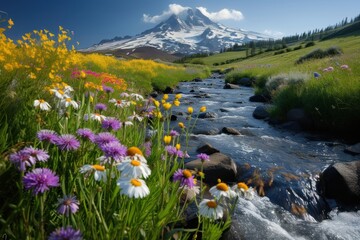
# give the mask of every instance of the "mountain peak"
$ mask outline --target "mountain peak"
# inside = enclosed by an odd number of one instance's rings
[[[248,41],[265,40],[270,38],[261,34],[253,32],[240,30],[229,28],[217,23],[213,22],[198,9],[193,9],[189,8],[177,14],[174,14],[154,27],[145,31],[138,35],[129,39],[100,44],[94,46],[89,49],[101,50],[108,49],[132,49],[143,46],[153,47],[165,51],[175,53],[189,54],[201,52],[214,52],[226,47],[230,47],[236,43],[241,44]]]

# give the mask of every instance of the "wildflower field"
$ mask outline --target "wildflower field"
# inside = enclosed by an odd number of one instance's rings
[[[209,190],[212,198],[204,199],[205,185],[203,181],[205,177],[200,168],[197,172],[184,169],[184,159],[188,157],[186,142],[181,146],[181,139],[188,139],[190,129],[195,125],[198,113],[206,111],[206,105],[197,110],[188,106],[188,122],[179,122],[175,128],[169,128],[171,111],[181,104],[181,94],[164,95],[160,100],[143,97],[154,88],[174,85],[179,81],[205,76],[207,70],[186,68],[142,60],[120,61],[114,58],[93,54],[83,55],[68,47],[71,38],[66,30],[60,27],[56,35],[44,29],[26,34],[17,43],[5,36],[14,23],[11,18],[0,31],[0,108],[2,113],[0,117],[0,182],[0,233],[10,239],[186,239],[193,237],[217,240],[230,225],[232,212],[238,197],[252,198],[253,191],[242,182],[232,187],[220,182]],[[196,226],[187,226],[185,211],[190,204],[196,205]],[[210,160],[206,154],[197,156],[203,162]]]

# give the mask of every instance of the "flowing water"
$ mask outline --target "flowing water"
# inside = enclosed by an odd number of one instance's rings
[[[253,183],[261,181],[264,185],[264,197],[257,196],[252,201],[240,200],[237,206],[231,229],[225,237],[227,239],[360,239],[360,212],[341,212],[337,210],[335,202],[321,197],[316,190],[316,183],[320,172],[333,163],[357,160],[354,156],[344,153],[345,145],[334,141],[326,141],[322,138],[306,133],[298,133],[273,127],[263,120],[253,119],[252,114],[255,108],[262,103],[255,103],[249,102],[249,97],[253,95],[253,89],[244,87],[237,89],[223,89],[224,79],[207,79],[202,82],[193,82],[181,83],[176,91],[182,93],[181,105],[178,112],[186,112],[187,106],[192,106],[196,112],[202,105],[207,105],[207,112],[217,113],[215,118],[198,119],[190,145],[189,153],[192,157],[196,155],[195,149],[204,143],[209,143],[223,153],[230,156],[238,165],[240,171],[239,180],[246,181],[253,178]],[[237,136],[217,133],[224,127],[231,127],[240,131],[243,135]],[[185,117],[179,115],[179,120],[185,122]],[[205,134],[209,130],[213,135]]]

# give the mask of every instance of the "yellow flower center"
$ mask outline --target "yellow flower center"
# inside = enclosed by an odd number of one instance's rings
[[[223,183],[218,183],[216,187],[218,190],[223,191],[228,191],[228,187],[227,184]]]
[[[105,167],[100,165],[92,165],[92,168],[98,171],[104,171],[105,169]]]
[[[46,101],[42,99],[39,100],[40,103],[44,103]]]
[[[142,184],[139,180],[135,179],[131,179],[130,183],[134,186],[137,187],[143,186],[142,185]]]
[[[209,208],[216,208],[217,207],[217,203],[214,201],[209,201],[206,203]]]
[[[71,98],[66,98],[66,102],[71,102]]]
[[[123,102],[121,100],[117,100],[117,104],[121,104]]]
[[[131,160],[130,164],[131,162],[131,166],[132,165],[136,167],[141,165],[141,162],[136,160]]]
[[[246,191],[249,189],[247,185],[243,182],[239,182],[237,185],[238,189],[244,189]]]
[[[186,169],[182,171],[184,177],[189,178],[192,176],[191,172],[188,170]]]
[[[129,149],[128,147],[127,154],[129,156],[134,156],[136,154],[143,156],[143,154],[141,150],[139,148],[135,147],[130,147]]]

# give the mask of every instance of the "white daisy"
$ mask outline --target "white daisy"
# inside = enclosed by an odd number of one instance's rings
[[[217,219],[219,219],[223,217],[223,208],[217,204],[216,200],[213,200],[205,199],[199,203],[199,215],[216,220]]]
[[[67,98],[65,98],[61,100],[61,104],[65,106],[66,108],[71,105],[71,107],[72,105],[74,109],[78,109],[78,107],[79,107],[77,102],[73,100],[69,97]]]
[[[124,161],[117,165],[117,169],[121,172],[123,176],[135,178],[142,178],[146,179],[151,173],[151,171],[147,164],[146,163],[135,159],[128,158],[124,160]]]
[[[99,122],[101,122],[106,119],[106,116],[102,115],[98,113],[93,113],[90,115],[90,119],[95,120]]]
[[[134,125],[133,122],[129,121],[125,121],[124,123],[123,121],[123,125],[126,127],[127,126],[133,126]]]
[[[129,95],[131,96],[131,97],[137,101],[141,101],[145,99],[144,98],[142,95],[134,93],[133,93]]]
[[[58,89],[60,90],[56,89],[51,89],[50,91],[55,94],[56,97],[60,99],[69,98],[69,94],[68,96],[67,93],[62,90]]]
[[[121,108],[128,107],[132,104],[129,101],[112,99],[108,101],[111,103],[114,103],[115,107]]]
[[[51,107],[45,100],[41,99],[37,100],[35,100],[34,103],[34,107],[38,107],[42,110],[46,111],[50,111]]]
[[[140,123],[143,119],[143,117],[142,117],[134,112],[133,111],[133,115],[129,116],[128,119],[133,121],[135,119],[139,121]]]
[[[254,197],[255,193],[254,189],[250,187],[250,188],[244,183],[242,182],[240,182],[238,183],[231,188],[239,195],[237,196],[239,196],[244,198],[248,200],[252,200]]]
[[[120,178],[117,180],[117,184],[121,189],[120,194],[126,195],[131,198],[133,197],[136,198],[143,198],[150,194],[150,191],[146,184],[144,180],[135,178]]]
[[[102,179],[105,183],[107,179],[106,171],[105,167],[100,165],[90,165],[89,164],[82,166],[79,171],[81,172],[79,173],[87,174],[87,175],[92,173],[93,171],[94,173],[94,179],[97,181],[101,181]]]
[[[219,199],[223,196],[224,197],[228,198],[232,198],[232,197],[236,196],[236,193],[230,188],[229,187],[226,183],[221,182],[211,188],[210,189],[209,191],[214,198]]]
[[[179,187],[178,192],[182,194],[181,196],[184,201],[191,200],[195,198],[200,192],[200,186],[196,186],[196,185],[191,188],[186,185]]]
[[[120,97],[126,98],[129,97],[129,94],[125,92],[124,92],[120,94]]]

